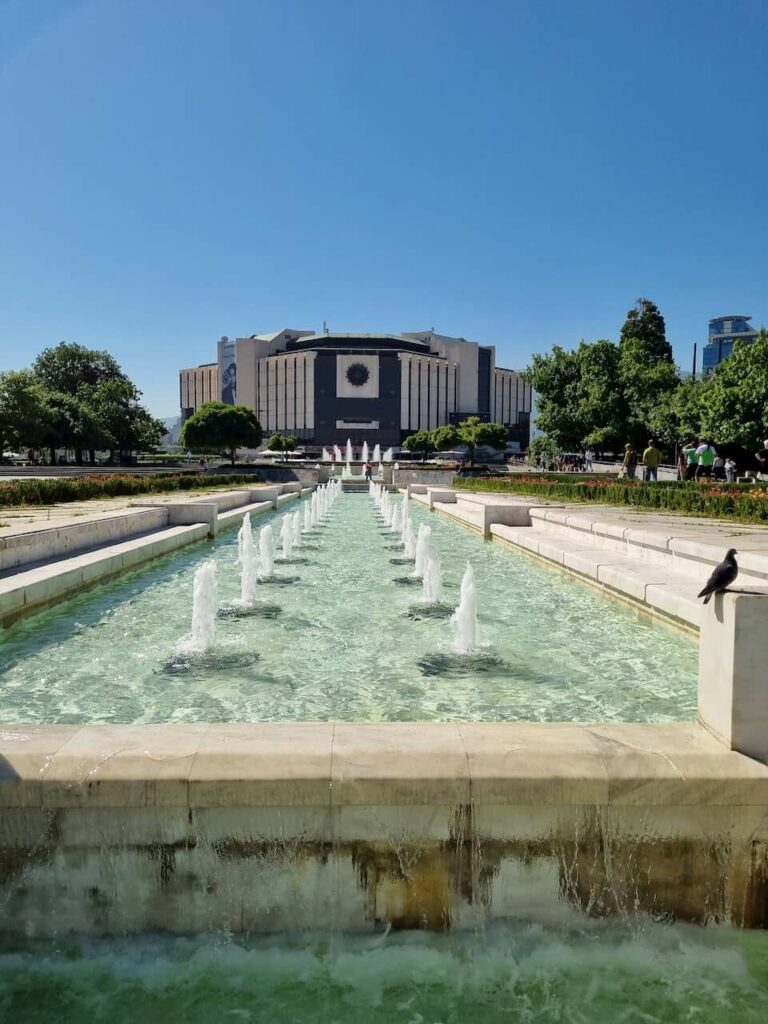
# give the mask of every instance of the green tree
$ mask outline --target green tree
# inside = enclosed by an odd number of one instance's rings
[[[672,362],[672,347],[666,339],[664,319],[656,305],[648,299],[640,298],[628,313],[620,332],[620,349],[630,338],[642,342],[648,360]]]
[[[505,448],[507,439],[507,430],[502,424],[485,422],[476,416],[471,416],[459,423],[458,431],[461,442],[468,447],[470,465],[474,464],[475,449],[477,445],[485,445],[497,448]]]
[[[282,435],[278,433],[274,433],[270,436],[267,447],[271,451],[279,451],[286,452],[295,450],[298,445],[298,441],[294,436],[288,435]]]
[[[700,386],[705,397],[701,403],[701,435],[724,444],[740,445],[754,452],[768,435],[768,332],[763,327],[752,344],[741,340],[735,342],[730,356],[719,364],[712,373]]]
[[[425,461],[427,455],[434,450],[432,435],[430,431],[420,430],[405,438],[403,442],[402,447],[413,453],[422,452],[422,461]]]
[[[180,441],[183,446],[195,450],[214,448],[226,450],[229,454],[233,466],[235,463],[235,454],[238,447],[258,447],[262,439],[262,428],[253,411],[244,406],[223,404],[217,400],[202,405],[184,424],[181,431]]]
[[[129,380],[115,359],[106,351],[89,349],[78,344],[62,342],[58,345],[48,348],[39,354],[32,366],[32,374],[50,391],[76,396],[83,387],[94,387],[108,380]]]
[[[47,407],[45,389],[37,382],[28,370],[0,372],[0,455],[4,453],[6,447],[18,450],[29,446],[34,448],[44,443]]]
[[[432,448],[436,451],[445,451],[455,449],[460,442],[458,429],[453,425],[448,424],[435,428],[431,433]]]
[[[45,405],[41,411],[42,435],[42,443],[49,449],[50,461],[54,464],[56,456],[56,448],[74,449],[77,464],[82,465],[83,461],[82,454],[84,449],[92,451],[101,446],[104,436],[97,421],[88,407],[71,395],[58,392],[50,392],[45,394]]]
[[[104,444],[109,448],[111,461],[115,450],[126,452],[148,448],[159,444],[166,431],[165,425],[149,413],[138,401],[140,391],[126,378],[104,379],[100,384],[79,390],[78,398],[84,402],[100,429]]]
[[[557,446],[552,439],[544,435],[539,435],[531,440],[529,448],[528,457],[529,463],[535,464],[537,457],[541,457],[544,468],[553,463],[559,451]]]
[[[559,450],[567,450],[577,445],[583,436],[593,425],[585,420],[580,404],[581,371],[579,358],[575,352],[569,352],[555,344],[549,354],[534,354],[531,364],[523,373],[524,378],[536,392],[537,410],[537,428],[553,440]]]

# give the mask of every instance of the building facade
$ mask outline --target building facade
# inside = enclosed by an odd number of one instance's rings
[[[180,370],[179,374],[181,419],[185,420],[204,403],[219,399],[219,370],[218,363],[210,363],[187,369]]]
[[[515,371],[495,366],[495,348],[429,331],[403,334],[317,333],[286,328],[278,332],[233,339],[220,339],[217,364],[180,371],[183,419],[210,397],[191,403],[192,396],[199,394],[197,373],[216,368],[217,394],[221,401],[249,406],[255,412],[266,433],[279,432],[294,435],[302,441],[326,445],[368,441],[388,446],[397,445],[410,433],[456,422],[470,415],[505,424],[527,444],[531,402],[531,389]]]
[[[703,350],[702,367],[704,373],[710,372],[721,362],[730,355],[735,341],[741,339],[752,343],[757,336],[757,332],[749,322],[752,317],[739,315],[713,318],[709,321],[708,340]]]

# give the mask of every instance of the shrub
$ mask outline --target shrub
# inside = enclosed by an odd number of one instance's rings
[[[661,481],[657,483],[645,483],[638,481],[622,481],[595,477],[570,480],[531,475],[527,476],[468,480],[458,477],[454,479],[454,486],[471,490],[534,495],[571,502],[590,502],[685,513],[718,518],[731,518],[754,522],[768,521],[768,488],[755,485],[681,483],[676,481]]]
[[[246,483],[253,484],[256,480],[255,474],[218,474],[209,476],[189,472],[176,474],[139,475],[125,474],[95,474],[79,477],[16,480],[0,483],[0,507],[55,504],[98,498],[127,496],[178,491],[213,489]]]

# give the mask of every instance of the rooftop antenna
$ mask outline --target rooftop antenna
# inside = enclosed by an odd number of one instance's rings
[[[694,342],[693,347],[693,355],[692,376],[692,380],[696,381],[696,374],[697,352],[697,344],[698,343]]]
[[[326,320],[324,320],[323,323],[323,333],[327,335],[329,332]]]

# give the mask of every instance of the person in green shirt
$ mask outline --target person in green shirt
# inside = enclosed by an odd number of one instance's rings
[[[684,479],[687,481],[694,480],[698,464],[698,456],[695,443],[692,442],[684,447],[683,452],[685,458],[686,466]]]
[[[642,460],[645,467],[644,474],[644,479],[646,482],[658,480],[658,467],[661,460],[661,451],[655,447],[653,439],[648,441],[648,447],[643,451]]]
[[[698,462],[696,470],[696,481],[705,478],[710,479],[711,477],[715,458],[717,454],[715,448],[704,439],[700,439],[699,445],[696,451]]]

